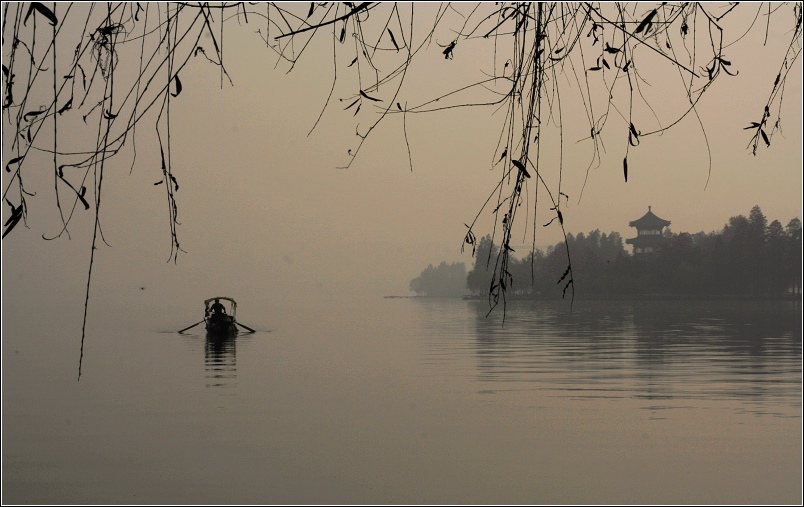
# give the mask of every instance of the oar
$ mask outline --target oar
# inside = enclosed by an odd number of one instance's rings
[[[200,321],[179,331],[178,332],[178,333],[182,333],[187,330],[204,322],[204,320],[203,320],[201,321]]]
[[[248,330],[253,333],[256,333],[256,330],[253,329],[238,322],[236,322],[236,324]]]

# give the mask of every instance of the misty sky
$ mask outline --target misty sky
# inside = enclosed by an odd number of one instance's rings
[[[430,263],[464,261],[469,267],[474,260],[460,249],[466,229],[498,182],[500,167],[492,167],[500,153],[497,143],[503,116],[492,107],[406,115],[406,127],[414,169],[409,164],[401,115],[389,117],[372,133],[349,169],[342,169],[356,145],[355,118],[339,99],[353,95],[345,62],[339,66],[338,86],[316,129],[309,135],[332,87],[332,41],[324,37],[314,40],[292,72],[258,38],[257,24],[240,26],[232,20],[226,31],[225,64],[235,86],[222,82],[217,68],[197,57],[182,73],[183,93],[171,103],[173,170],[178,180],[179,242],[186,252],[170,263],[170,242],[164,188],[153,184],[161,178],[158,149],[147,121],[139,126],[136,163],[130,172],[132,156],[122,155],[106,173],[101,221],[108,246],[100,245],[95,272],[98,293],[114,298],[143,287],[171,297],[199,300],[219,293],[245,297],[298,299],[314,293],[332,296],[407,294],[408,282]],[[753,157],[749,150],[750,133],[742,128],[759,119],[784,53],[789,19],[775,18],[765,46],[760,28],[725,51],[739,75],[719,77],[697,110],[701,122],[692,114],[664,135],[646,138],[629,152],[629,180],[623,181],[622,160],[627,138],[612,131],[604,140],[605,154],[586,175],[593,155],[589,143],[582,141],[588,126],[569,78],[562,101],[565,130],[562,190],[571,197],[563,209],[567,232],[618,231],[625,239],[636,234],[628,225],[651,207],[658,216],[671,221],[673,232],[719,231],[731,215],[746,214],[758,203],[769,220],[787,221],[802,214],[801,64],[790,74],[782,112],[782,133]],[[83,294],[92,228],[91,212],[81,212],[71,227],[72,238],[43,242],[41,234],[58,232],[52,209],[31,210],[28,229],[20,227],[3,241],[3,289],[19,294],[44,287],[70,298]],[[430,47],[412,66],[397,100],[404,104],[419,103],[492,72],[488,39],[459,42],[452,60],[441,55],[458,15],[450,11]],[[642,59],[643,89],[664,124],[683,103],[677,73],[666,73],[646,55]],[[558,226],[540,227],[551,219],[546,201],[539,211],[536,244],[541,248],[562,240]],[[557,184],[558,152],[548,136],[543,139],[546,181]],[[491,231],[493,217],[487,207],[474,231],[480,236]],[[49,184],[42,181],[40,199],[46,199]],[[711,151],[711,176],[706,141]],[[513,244],[530,244],[530,237]]]

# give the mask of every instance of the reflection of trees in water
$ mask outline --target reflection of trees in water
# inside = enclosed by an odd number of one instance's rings
[[[567,303],[542,301],[508,305],[504,324],[494,315],[486,317],[487,305],[477,303],[475,352],[481,380],[540,383],[546,389],[569,390],[573,396],[666,398],[705,397],[763,397],[767,395],[795,398],[800,395],[801,303],[774,301],[580,301],[571,312]]]
[[[217,336],[207,335],[205,347],[205,369],[207,381],[206,387],[235,387],[237,375],[236,346],[236,336],[219,337]]]
[[[776,360],[799,354],[801,350],[801,303],[778,301],[683,301],[666,304],[655,302],[634,302],[634,327],[637,332],[636,339],[637,359],[647,361],[659,354],[678,356],[716,355],[731,358],[750,357],[752,361],[742,362],[730,361],[732,365],[747,364],[755,365],[770,360]]]
[[[606,306],[576,304],[576,309],[571,312],[568,303],[557,301],[523,301],[507,305],[504,324],[499,315],[486,317],[487,305],[481,303],[477,305],[476,332],[476,351],[479,379],[490,381],[528,383],[527,387],[559,392],[562,396],[577,397],[622,397],[628,388],[624,384],[624,371],[630,368],[632,349],[629,345],[633,333],[628,305],[615,304]]]
[[[684,301],[667,305],[661,308],[647,302],[635,303],[634,322],[637,331],[635,347],[638,370],[642,371],[645,383],[658,393],[663,393],[668,397],[698,397],[703,395],[720,398],[760,399],[770,397],[795,399],[800,397],[801,315],[801,303],[777,301]]]

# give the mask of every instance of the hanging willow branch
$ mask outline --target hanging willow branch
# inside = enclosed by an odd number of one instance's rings
[[[629,177],[628,155],[646,137],[658,135],[690,116],[698,119],[697,106],[719,81],[737,74],[744,64],[738,54],[727,54],[732,44],[756,27],[768,30],[773,16],[790,40],[765,102],[757,105],[758,117],[746,127],[754,155],[781,130],[781,108],[788,76],[798,62],[801,49],[802,5],[718,5],[706,3],[554,3],[402,4],[379,2],[345,3],[63,3],[3,3],[3,200],[7,203],[3,239],[25,226],[35,190],[27,177],[40,169],[35,154],[46,153],[53,164],[54,206],[61,226],[41,234],[47,241],[69,234],[70,226],[85,210],[94,212],[95,227],[91,247],[85,312],[90,293],[91,267],[102,232],[100,208],[103,176],[114,158],[140,168],[136,146],[159,147],[158,185],[165,193],[171,261],[179,257],[179,183],[186,169],[173,163],[172,104],[185,99],[181,92],[191,85],[182,69],[206,66],[220,74],[220,86],[233,85],[225,61],[228,30],[246,30],[276,56],[276,66],[291,73],[317,41],[330,45],[333,63],[327,98],[311,126],[313,130],[325,114],[340,115],[356,132],[338,167],[349,168],[381,123],[397,121],[413,169],[408,130],[413,117],[456,108],[484,108],[503,117],[492,165],[499,173],[498,182],[468,228],[464,241],[473,246],[483,217],[493,218],[492,239],[498,246],[489,293],[490,310],[502,302],[515,282],[508,269],[514,243],[528,238],[534,251],[540,225],[565,228],[567,198],[561,187],[566,123],[561,103],[581,103],[585,117],[580,127],[588,135],[571,141],[591,154],[586,173],[603,163],[604,138],[613,137],[624,145],[623,180]],[[421,99],[428,90],[409,90],[407,77],[416,70],[414,62],[434,56],[449,75],[453,64],[472,62],[485,78],[450,76],[456,83],[450,90]],[[651,68],[676,71],[679,81],[660,85],[669,92],[678,92],[687,102],[671,117],[658,115],[642,91]],[[560,163],[548,165],[540,143],[550,134],[559,138]],[[575,294],[570,255],[565,272],[559,275],[565,294]],[[743,12],[756,21],[735,35],[729,23]],[[537,218],[540,190],[548,195],[549,218]],[[488,61],[465,50],[485,45]]]

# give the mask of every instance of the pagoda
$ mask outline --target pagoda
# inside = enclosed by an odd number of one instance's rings
[[[626,243],[633,245],[633,251],[634,255],[649,254],[655,252],[658,246],[664,244],[663,228],[669,226],[671,222],[660,218],[652,213],[650,205],[648,211],[645,215],[638,219],[630,222],[628,226],[637,228],[637,238],[626,239]]]

